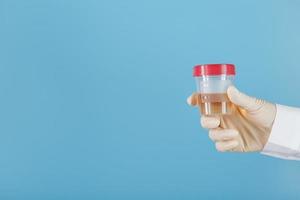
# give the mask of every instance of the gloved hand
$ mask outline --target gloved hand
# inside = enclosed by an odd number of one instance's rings
[[[227,94],[231,102],[234,104],[232,114],[228,115],[212,116],[201,116],[201,125],[205,128],[209,129],[209,137],[215,142],[216,150],[223,152],[227,151],[244,152],[261,151],[266,143],[269,137],[276,114],[276,105],[265,101],[248,96],[238,91],[234,86],[230,86],[227,91]],[[197,105],[197,94],[194,94],[187,99],[189,104],[194,106]]]

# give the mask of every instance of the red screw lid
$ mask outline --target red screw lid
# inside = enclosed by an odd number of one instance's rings
[[[198,65],[194,66],[193,71],[193,76],[195,77],[207,75],[235,75],[235,66],[232,64],[200,64],[202,65]]]

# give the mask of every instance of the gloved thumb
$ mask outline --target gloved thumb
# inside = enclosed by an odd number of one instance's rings
[[[230,86],[227,91],[228,98],[229,98],[231,102],[238,106],[239,106],[246,110],[250,112],[254,112],[258,110],[264,105],[265,101],[252,97],[249,96],[241,92],[236,88],[234,86]]]

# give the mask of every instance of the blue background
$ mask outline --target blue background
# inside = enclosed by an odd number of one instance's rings
[[[275,159],[256,153],[246,154],[218,153],[207,136],[207,131],[200,127],[198,110],[186,105],[186,97],[194,91],[196,85],[191,75],[192,65],[199,63],[235,63],[237,67],[236,85],[244,92],[270,101],[293,106],[300,106],[299,81],[300,65],[300,2],[295,0],[278,1],[202,0],[181,1],[97,0],[74,1],[70,0],[30,0],[26,1],[0,0],[0,199],[166,199],[300,199],[300,162]]]

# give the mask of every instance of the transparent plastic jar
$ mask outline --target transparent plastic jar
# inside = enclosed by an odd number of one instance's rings
[[[202,115],[222,115],[231,114],[232,110],[232,104],[229,100],[227,94],[227,90],[230,85],[232,85],[235,74],[235,66],[232,64],[204,64],[202,65],[198,65],[194,66],[193,71],[193,76],[195,77],[196,81],[198,97],[198,104],[200,111]]]

